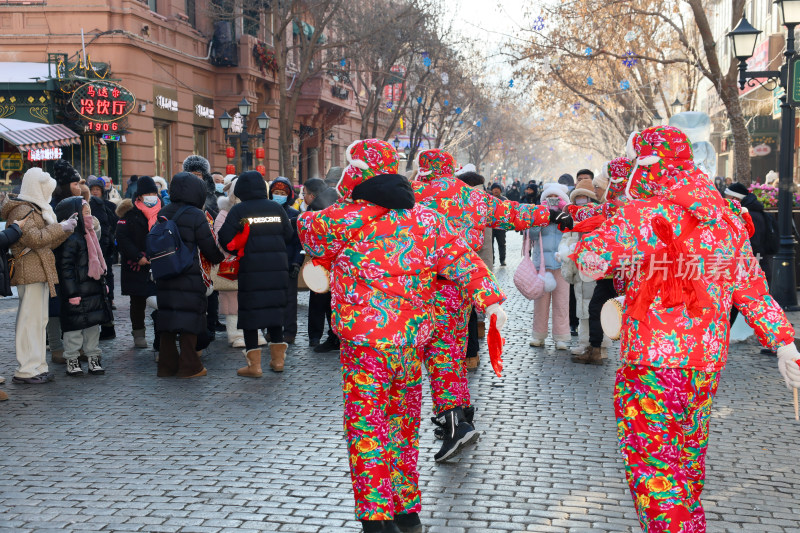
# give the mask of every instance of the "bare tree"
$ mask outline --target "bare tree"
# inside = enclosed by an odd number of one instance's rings
[[[614,131],[619,139],[626,138],[630,131],[649,125],[658,110],[670,116],[669,102],[677,96],[693,104],[701,75],[710,80],[726,108],[734,136],[735,172],[739,181],[750,182],[749,139],[736,87],[736,70],[734,64],[723,74],[716,53],[716,47],[703,3],[699,0],[684,0],[691,10],[683,9],[681,0],[613,0],[609,2],[594,0],[577,0],[547,8],[539,18],[531,16],[521,44],[513,46],[513,57],[520,62],[519,71],[531,81],[531,87],[546,105],[559,105],[560,113],[571,121],[578,115],[587,127],[587,118],[601,121]],[[733,0],[733,18],[738,18],[742,11],[744,0]],[[563,90],[553,91],[542,81],[544,76]]]

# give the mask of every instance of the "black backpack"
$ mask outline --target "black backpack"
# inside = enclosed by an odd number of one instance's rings
[[[146,240],[146,250],[150,265],[152,276],[154,280],[174,278],[188,271],[194,264],[195,250],[186,246],[181,237],[176,223],[180,216],[192,206],[183,205],[175,214],[171,220],[161,216],[148,234]]]

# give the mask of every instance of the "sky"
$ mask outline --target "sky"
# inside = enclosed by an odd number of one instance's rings
[[[457,0],[458,8],[452,13],[455,20],[456,28],[463,34],[478,42],[487,43],[486,49],[487,59],[486,71],[493,74],[502,75],[510,74],[513,70],[506,58],[499,54],[502,43],[506,41],[520,29],[519,23],[523,21],[525,9],[530,9],[531,1],[513,0]]]

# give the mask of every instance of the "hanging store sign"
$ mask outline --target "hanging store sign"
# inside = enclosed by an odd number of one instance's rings
[[[179,106],[177,90],[158,86],[153,86],[153,102],[154,100],[153,112],[154,118],[172,121],[176,121],[178,117]]]
[[[178,101],[162,95],[156,95],[156,105],[160,108],[168,111],[177,112],[178,110]]]
[[[0,170],[5,171],[21,171],[23,167],[22,153],[16,152],[14,153],[0,153]]]
[[[33,161],[56,160],[62,158],[62,148],[47,148],[45,149],[32,149],[27,152],[29,161]]]
[[[106,81],[99,80],[84,84],[75,91],[71,98],[71,103],[76,112],[87,122],[87,131],[115,131],[119,129],[118,122],[134,110],[135,102],[135,96],[125,88],[118,84]],[[108,124],[107,128],[102,124]]]
[[[215,116],[213,106],[213,100],[205,97],[194,95],[193,100],[194,111],[193,116],[193,123],[198,126],[209,127],[214,127],[214,120]]]

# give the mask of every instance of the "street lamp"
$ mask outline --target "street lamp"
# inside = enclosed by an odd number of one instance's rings
[[[397,134],[393,141],[393,145],[394,145],[396,151],[399,151],[400,143],[401,143]]]
[[[652,122],[652,126],[658,126],[662,125],[663,117],[660,116],[657,111],[653,112]]]
[[[671,105],[670,103],[670,108],[673,115],[677,114],[681,112],[684,104],[678,99],[677,95],[675,100]]]
[[[270,118],[265,111],[261,111],[263,112],[257,117],[257,121],[259,128],[263,131],[268,130],[270,122]]]
[[[780,236],[780,247],[773,260],[770,293],[785,310],[797,308],[797,300],[795,270],[795,242],[793,237],[792,202],[795,114],[795,108],[800,102],[792,98],[798,70],[794,33],[795,28],[800,22],[800,0],[775,0],[787,30],[786,45],[784,53],[784,62],[780,70],[758,71],[748,71],[746,61],[753,55],[758,36],[762,32],[754,28],[743,16],[735,29],[727,34],[731,40],[735,56],[739,63],[739,88],[744,89],[745,85],[752,87],[774,81],[785,90],[781,102],[781,135],[779,157],[778,223]]]
[[[245,119],[249,114],[251,109],[251,105],[247,100],[246,98],[243,98],[241,102],[238,105],[239,112]]]
[[[232,118],[226,110],[220,118],[219,117],[220,124],[226,135],[232,121]]]
[[[248,171],[251,163],[251,155],[249,149],[250,138],[256,139],[260,136],[248,134],[247,119],[252,107],[250,103],[244,97],[238,105],[238,111],[242,118],[242,128],[240,133],[236,134],[229,134],[229,130],[232,124],[233,119],[226,110],[219,118],[220,125],[224,132],[226,144],[234,139],[238,139],[240,143],[241,172]],[[269,128],[270,118],[265,112],[263,112],[256,118],[258,126],[261,131],[260,137],[266,148],[266,130]]]

